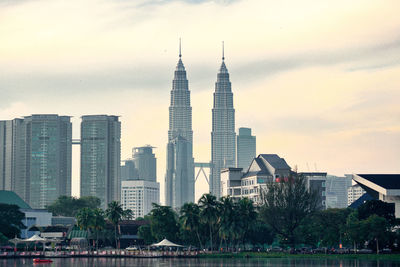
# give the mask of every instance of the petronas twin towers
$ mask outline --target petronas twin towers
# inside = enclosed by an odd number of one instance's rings
[[[176,208],[188,202],[194,202],[194,195],[195,189],[193,147],[192,114],[192,109],[190,103],[190,93],[185,68],[182,61],[181,49],[179,47],[179,59],[174,76],[171,93],[171,100],[169,110],[169,124],[167,154],[167,170],[165,180],[165,189],[166,205]],[[209,185],[210,187],[210,192],[218,197],[220,196],[220,169],[235,166],[235,111],[233,107],[233,95],[229,78],[229,74],[224,61],[224,53],[223,51],[222,62],[215,86],[214,99],[214,103],[212,111],[211,156],[211,169]]]

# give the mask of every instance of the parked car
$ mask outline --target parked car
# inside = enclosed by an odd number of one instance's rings
[[[139,250],[138,247],[134,246],[130,246],[125,249],[129,251],[134,251]]]

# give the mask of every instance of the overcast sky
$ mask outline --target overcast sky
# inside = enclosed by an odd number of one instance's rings
[[[221,63],[221,42],[225,41],[226,64],[230,74],[236,112],[236,127],[251,127],[257,138],[257,153],[275,153],[285,158],[290,166],[297,166],[299,171],[325,171],[331,174],[342,175],[346,173],[400,173],[400,1],[369,1],[361,0],[317,1],[217,0],[213,1],[189,0],[100,0],[70,1],[52,0],[22,1],[0,0],[0,119],[8,119],[38,113],[53,113],[73,116],[74,137],[79,138],[80,116],[91,114],[120,115],[122,124],[122,143],[121,160],[131,157],[131,147],[150,144],[156,147],[155,152],[158,159],[158,179],[162,187],[162,200],[165,170],[169,97],[174,71],[178,58],[178,43],[181,36],[183,59],[187,72],[193,110],[194,156],[196,162],[208,162],[210,158],[211,107],[217,71]],[[73,195],[79,195],[79,150],[74,147],[73,174]],[[204,179],[197,183],[196,197],[209,190]]]

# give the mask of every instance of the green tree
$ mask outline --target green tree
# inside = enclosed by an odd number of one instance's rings
[[[239,238],[237,237],[241,235],[241,230],[242,230],[239,226],[239,220],[237,212],[236,206],[233,202],[231,197],[227,196],[221,198],[217,205],[218,217],[218,221],[217,219],[219,225],[218,232],[220,239],[220,247],[222,247],[222,243],[224,240],[226,244],[229,240],[229,243],[235,243],[233,242]]]
[[[306,244],[313,245],[321,245],[327,247],[336,247],[345,240],[346,222],[348,216],[352,210],[350,209],[328,209],[326,210],[318,211],[309,218],[299,229],[301,233],[302,237],[302,242]]]
[[[122,219],[130,219],[133,215],[132,211],[128,209],[127,210],[123,210],[122,205],[117,201],[112,201],[112,202],[108,204],[108,207],[105,213],[106,213],[107,218],[114,226],[115,246],[117,248],[119,248],[118,243],[119,239],[117,235],[117,230],[119,223]]]
[[[258,245],[262,246],[265,244],[271,244],[274,240],[275,234],[274,232],[269,225],[264,222],[258,217],[257,218],[252,224],[252,226],[249,230],[246,235],[246,241],[247,241],[253,245]]]
[[[99,237],[99,233],[104,229],[106,225],[105,218],[105,214],[103,210],[99,208],[97,208],[93,210],[93,218],[91,222],[91,228],[95,231],[96,235],[96,249],[98,249]]]
[[[184,230],[192,232],[192,231],[196,233],[200,247],[203,248],[201,240],[199,233],[200,223],[200,209],[198,205],[194,203],[185,203],[182,207],[180,211],[181,216],[180,217],[180,222]]]
[[[317,208],[318,198],[317,193],[307,188],[305,178],[295,174],[285,181],[279,182],[272,182],[268,184],[266,190],[263,190],[261,195],[263,204],[260,211],[262,220],[269,224],[280,237],[282,242],[294,247],[297,243],[299,238],[297,230],[304,222],[306,218],[315,212]]]
[[[22,221],[25,217],[24,213],[22,213],[17,205],[12,205],[0,203],[0,233],[1,233],[5,236],[10,239],[20,235],[21,231],[21,229],[25,229],[25,227]]]
[[[99,198],[92,196],[87,196],[79,198],[68,196],[61,196],[50,205],[46,208],[56,216],[62,216],[73,217],[77,214],[80,209],[87,208],[94,209],[99,208],[101,203]]]
[[[394,203],[387,203],[380,200],[369,200],[358,207],[358,217],[360,220],[364,220],[369,218],[372,215],[376,214],[376,215],[384,218],[392,225],[396,223],[395,212],[395,208]]]
[[[255,227],[258,215],[258,214],[254,206],[254,205],[253,201],[248,198],[243,198],[238,201],[237,206],[237,214],[236,218],[240,220],[237,221],[239,222],[241,231],[239,232],[240,234],[240,239],[243,245],[246,241],[244,240],[247,236],[250,230]]]
[[[91,247],[89,238],[90,236],[90,229],[92,228],[94,220],[94,212],[92,209],[88,208],[81,208],[76,215],[77,223],[80,228],[81,229],[86,231],[87,233],[89,248]]]
[[[167,206],[163,206],[153,203],[153,208],[150,214],[151,222],[150,220],[150,225],[152,236],[158,241],[162,240],[162,239],[166,238],[171,241],[176,242],[179,231],[178,221],[177,218],[177,214],[173,211],[171,207]]]
[[[378,255],[379,253],[379,249],[380,245],[378,244],[385,244],[390,238],[391,231],[390,230],[390,224],[386,219],[375,214],[373,214],[367,219],[363,221],[364,227],[364,231],[369,241],[371,241],[376,244],[376,251]]]
[[[365,239],[366,241],[365,233],[362,222],[358,219],[358,211],[354,211],[348,215],[346,222],[346,236],[349,240],[349,241],[353,243],[355,251],[357,248],[357,246],[361,244]]]
[[[147,225],[143,225],[138,228],[138,236],[143,239],[145,244],[149,245],[155,242],[156,241],[153,236],[151,230],[151,228],[149,224],[145,224]]]
[[[198,204],[200,208],[200,217],[203,222],[209,226],[209,227],[210,244],[211,250],[213,250],[213,233],[216,222],[217,224],[218,217],[217,202],[216,197],[210,194],[204,194],[199,200]]]

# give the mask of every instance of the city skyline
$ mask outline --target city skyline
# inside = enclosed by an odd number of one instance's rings
[[[158,147],[156,155],[158,161],[157,180],[161,182],[162,193],[165,172],[168,114],[171,72],[176,65],[176,41],[182,37],[186,68],[190,85],[193,114],[193,151],[196,162],[210,162],[210,144],[212,96],[215,80],[215,70],[220,66],[220,44],[224,39],[227,58],[235,95],[236,131],[240,127],[251,127],[257,135],[257,153],[276,153],[285,158],[292,167],[297,165],[300,171],[318,170],[341,176],[345,173],[400,173],[399,155],[400,139],[400,108],[396,100],[400,98],[398,87],[400,83],[400,44],[398,33],[400,26],[397,11],[400,7],[398,2],[337,1],[328,4],[311,1],[301,1],[290,5],[269,1],[139,1],[131,2],[89,0],[84,3],[72,1],[43,1],[1,2],[0,7],[2,41],[0,47],[2,73],[1,78],[0,120],[8,120],[31,114],[64,114],[73,117],[73,138],[79,138],[79,117],[83,114],[111,114],[122,115],[121,159],[130,157],[132,147],[149,143]],[[79,187],[79,149],[73,146],[73,195]],[[208,185],[201,180],[197,182],[200,191],[208,191]]]

